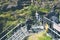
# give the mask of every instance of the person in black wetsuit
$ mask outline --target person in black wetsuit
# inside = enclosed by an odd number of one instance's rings
[[[29,19],[26,21],[27,29],[27,31],[29,31],[31,27],[31,25],[33,22],[33,20]]]

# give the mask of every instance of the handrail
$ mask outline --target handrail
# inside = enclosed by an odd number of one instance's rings
[[[44,18],[48,20],[54,24],[58,25],[56,22],[52,21],[49,19],[45,17]]]
[[[12,25],[10,26],[0,33],[1,34],[10,28]]]
[[[60,37],[60,34],[59,34],[55,31],[49,27],[48,29],[49,29],[53,32]],[[56,24],[58,23],[56,23],[53,21],[52,21],[49,19],[45,17],[43,18],[45,18],[51,22]]]
[[[50,22],[55,23],[54,21],[52,21],[49,19],[45,17],[44,18],[50,21]],[[57,23],[56,24],[57,24]]]
[[[49,29],[53,32],[60,37],[60,34],[59,34],[50,28],[47,29]]]
[[[17,26],[15,25],[11,25],[11,26],[10,26],[0,33],[0,38],[3,36],[13,28],[11,27],[13,26],[14,29],[14,26]],[[12,22],[12,24],[13,24],[13,23]]]
[[[17,33],[16,33],[8,39],[8,40],[13,37],[13,36],[19,32],[21,31],[17,31]]]
[[[1,40],[7,35],[20,25],[22,23],[20,23],[16,26],[6,34],[1,38],[0,39]]]
[[[29,35],[27,32],[29,31],[25,31],[21,28],[26,28],[24,27],[26,26],[22,27],[15,33],[9,38],[7,39],[10,40],[14,39],[15,40],[20,37],[21,39],[21,40],[25,37]],[[17,35],[16,36],[16,34],[17,34]],[[23,35],[23,36],[22,37],[22,35]]]

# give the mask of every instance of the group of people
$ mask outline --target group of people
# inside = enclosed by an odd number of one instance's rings
[[[27,30],[28,32],[31,28],[31,24],[33,24],[33,20],[32,19],[28,19],[26,22],[27,26]],[[38,21],[40,21],[40,16],[36,10],[35,17],[35,19]]]
[[[56,22],[54,23],[59,23],[59,13],[57,13],[53,11],[49,13],[46,17],[52,21]],[[33,20],[29,19],[26,21],[27,26],[27,30],[30,30],[31,26],[31,25],[33,22]],[[41,19],[39,14],[36,10],[35,17],[37,21],[41,21]]]

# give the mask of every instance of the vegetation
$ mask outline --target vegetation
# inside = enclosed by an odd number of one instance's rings
[[[37,5],[31,4],[33,5],[30,5],[26,7],[22,8],[24,9],[18,10],[18,9],[14,11],[10,10],[6,12],[1,11],[0,13],[0,17],[1,21],[0,19],[0,24],[5,24],[0,26],[4,29],[7,27],[8,27],[13,24],[15,25],[18,23],[16,22],[20,23],[16,20],[22,21],[23,20],[24,20],[24,22],[27,17],[31,17],[32,19],[33,15],[36,15],[34,14],[36,11],[41,12],[48,13],[50,10],[49,6],[47,9],[47,5],[48,7],[47,3],[46,6],[43,8],[38,5]],[[5,1],[4,5],[6,2],[10,2],[9,1]],[[38,2],[39,0],[36,1]],[[2,3],[3,3],[3,2],[2,1]],[[14,22],[15,23],[13,23],[13,22]],[[11,25],[11,23],[12,23],[12,24]],[[21,20],[21,19],[22,19],[22,20]]]
[[[3,7],[5,7],[7,5],[10,4],[8,0],[5,0],[4,2],[0,2],[0,33],[6,30],[8,27],[11,27],[14,28],[18,23],[24,23],[26,21],[26,19],[30,18],[34,20],[35,14],[36,11],[39,12],[39,14],[41,14],[40,12],[42,12],[42,15],[43,13],[49,13],[51,9],[53,6],[52,6],[56,2],[55,0],[52,2],[52,4],[49,4],[46,0],[46,3],[44,2],[44,4],[41,3],[41,0],[37,0],[37,2],[39,5],[36,5],[36,3],[35,4],[30,5],[26,7],[23,7],[23,9],[16,9],[15,11],[12,11],[12,9],[9,10],[8,11],[6,11],[5,12],[3,11]],[[30,36],[35,38],[36,37],[36,40],[53,40],[51,39],[52,38],[46,35],[46,33],[39,33],[39,34],[35,34],[34,36]],[[33,39],[30,39],[30,37],[28,38],[28,40],[33,40]],[[20,3],[15,5],[19,5]],[[12,2],[14,4],[14,2]],[[43,5],[41,6],[41,5]],[[21,2],[21,1],[20,1]],[[15,2],[16,3],[16,2]],[[41,5],[40,4],[41,4]],[[14,7],[13,7],[14,8]]]
[[[46,35],[46,32],[42,32],[40,33],[29,36],[27,40],[52,40],[52,38],[50,36]]]

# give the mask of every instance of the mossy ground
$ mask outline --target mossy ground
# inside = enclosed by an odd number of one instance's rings
[[[52,38],[51,37],[46,35],[46,32],[39,32],[41,33],[30,35],[32,36],[28,37],[28,40],[52,40]]]

